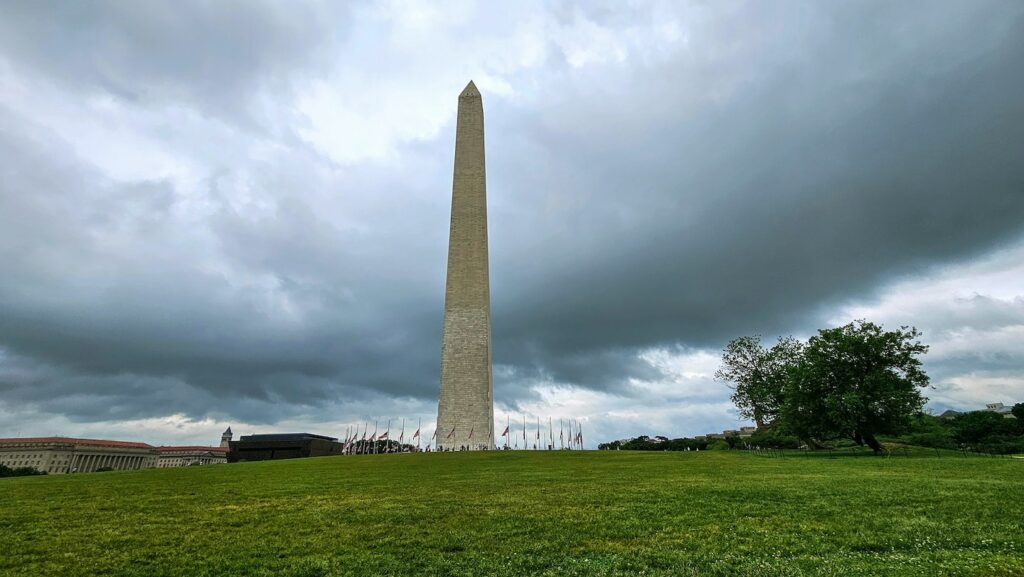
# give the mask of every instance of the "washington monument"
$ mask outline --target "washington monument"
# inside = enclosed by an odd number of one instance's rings
[[[449,449],[494,447],[493,397],[486,197],[483,109],[481,96],[472,80],[460,94],[458,107],[450,231],[445,300],[439,403],[436,436],[437,447]]]

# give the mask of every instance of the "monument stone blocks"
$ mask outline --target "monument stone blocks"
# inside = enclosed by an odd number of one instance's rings
[[[483,112],[481,95],[471,81],[460,95],[458,108],[452,202],[442,347],[441,379],[437,431],[437,444],[439,448],[455,449],[466,447],[474,449],[494,447],[492,361],[490,324],[489,281]]]

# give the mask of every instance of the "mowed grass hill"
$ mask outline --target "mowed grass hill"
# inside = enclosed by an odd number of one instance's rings
[[[822,575],[849,576],[1024,575],[1024,461],[961,456],[923,457],[769,458],[740,453],[492,452],[344,457],[0,480],[0,575],[274,576],[391,575],[694,575],[711,576]]]

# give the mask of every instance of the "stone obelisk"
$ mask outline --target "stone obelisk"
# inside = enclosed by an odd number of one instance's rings
[[[445,301],[439,402],[436,441],[438,447],[457,450],[464,447],[472,449],[494,448],[494,434],[487,219],[483,112],[481,95],[471,80],[459,97],[457,121],[451,217]]]

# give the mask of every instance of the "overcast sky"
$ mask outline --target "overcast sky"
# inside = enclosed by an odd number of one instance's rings
[[[726,386],[712,379],[723,343],[743,334],[810,336],[816,329],[863,317],[891,328],[913,324],[925,333],[932,410],[1024,401],[1024,5],[1017,1],[693,3],[385,2],[380,3],[6,1],[0,21],[0,436],[62,434],[174,443],[216,443],[220,432],[306,431],[342,436],[354,422],[420,417],[429,436],[436,414],[457,94],[473,78],[483,95],[486,127],[496,414],[581,419],[588,445],[636,434],[693,435],[740,426]]]

